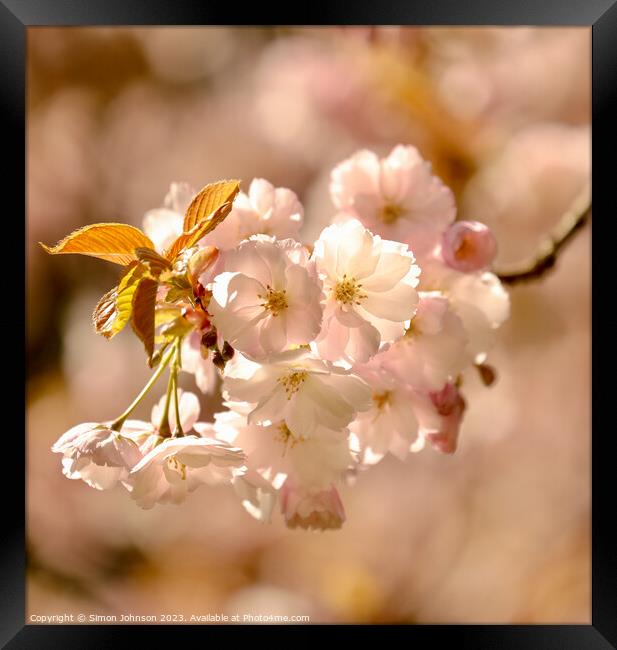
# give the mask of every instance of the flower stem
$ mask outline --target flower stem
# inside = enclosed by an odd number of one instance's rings
[[[173,393],[175,412],[176,427],[173,436],[182,436],[183,432],[180,422],[178,399],[178,394],[177,379],[178,373],[181,368],[181,356],[180,349],[182,338],[180,337],[175,339],[173,346],[169,351],[170,359],[173,354],[173,360],[170,365],[170,372],[165,403],[163,413],[159,425],[159,434],[163,437],[172,437],[171,430],[169,424],[169,411]]]
[[[110,426],[111,430],[119,431],[127,418],[133,411],[149,391],[156,382],[170,361],[174,350],[170,349],[161,360],[157,369],[139,394],[129,406]]]
[[[180,351],[181,339],[177,338],[175,344],[175,351],[176,353],[174,361],[172,363],[172,371],[174,386],[174,401],[175,411],[176,429],[173,436],[183,436],[184,434],[181,424],[179,409],[178,390],[178,373],[181,367],[181,353]]]
[[[169,411],[172,393],[174,389],[174,369],[172,365],[168,382],[165,402],[163,412],[158,427],[159,435],[163,437],[171,437],[171,431],[169,425]],[[174,350],[172,347],[171,351],[173,354]]]
[[[177,379],[177,375],[175,375],[174,380],[174,402],[175,412],[176,428],[174,433],[174,437],[179,437],[184,435],[180,420],[179,407]]]

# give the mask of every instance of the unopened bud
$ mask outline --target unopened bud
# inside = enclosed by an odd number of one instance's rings
[[[195,296],[200,299],[205,296],[206,292],[205,288],[201,283],[197,282],[198,283],[195,283],[193,287],[193,291]]]
[[[225,365],[225,361],[223,357],[219,351],[217,351],[213,354],[212,358],[212,362],[218,369],[222,371],[224,369]]]
[[[191,280],[194,285],[199,281],[201,275],[210,269],[214,265],[218,258],[219,252],[217,247],[207,246],[197,250],[192,256],[188,262],[188,272]]]
[[[233,358],[235,351],[233,347],[226,341],[225,341],[221,352],[222,356],[225,361],[227,361]]]
[[[210,329],[208,332],[204,333],[201,339],[201,344],[207,348],[212,348],[216,347],[217,343],[217,331],[214,329]]]
[[[441,251],[444,262],[450,267],[463,272],[473,272],[488,268],[494,260],[497,252],[497,242],[491,230],[484,224],[474,221],[460,221],[451,225],[443,235]]]
[[[466,404],[464,399],[455,385],[449,383],[444,386],[442,390],[430,393],[431,400],[437,412],[441,417],[441,423],[438,430],[429,431],[426,435],[426,437],[434,448],[439,451],[446,454],[451,454],[455,452],[457,448],[459,432]]]
[[[480,375],[482,381],[485,386],[491,386],[495,382],[496,378],[496,370],[491,366],[487,364],[476,364],[476,367]]]

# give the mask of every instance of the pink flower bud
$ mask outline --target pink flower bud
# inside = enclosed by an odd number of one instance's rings
[[[451,454],[456,451],[460,427],[466,405],[464,400],[457,388],[454,384],[449,383],[445,385],[443,389],[437,392],[430,393],[431,400],[436,410],[440,417],[440,425],[438,431],[431,431],[426,433],[426,437],[434,448],[443,453]]]
[[[187,268],[189,279],[192,285],[196,284],[201,276],[211,270],[215,265],[219,257],[219,252],[217,248],[212,246],[204,246],[196,251],[190,259],[188,263]]]
[[[304,529],[323,530],[340,528],[345,519],[344,508],[337,490],[333,485],[327,490],[309,490],[293,486],[288,479],[281,489],[281,509],[288,527],[293,528],[300,527]]]
[[[442,238],[441,254],[444,261],[450,267],[463,272],[471,272],[486,269],[492,264],[497,252],[497,242],[491,230],[484,224],[474,221],[460,221],[454,223],[447,229]]]

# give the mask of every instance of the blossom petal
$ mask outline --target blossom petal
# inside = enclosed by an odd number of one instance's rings
[[[397,322],[402,322],[411,318],[415,311],[418,300],[418,294],[414,288],[403,283],[399,283],[398,285],[386,292],[373,292],[367,291],[367,296],[362,302],[362,308],[377,317]]]

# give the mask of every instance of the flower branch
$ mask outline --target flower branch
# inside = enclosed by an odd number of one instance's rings
[[[524,282],[540,279],[555,266],[559,255],[566,245],[589,221],[591,217],[591,201],[586,191],[562,217],[551,235],[539,248],[536,254],[529,259],[515,265],[509,269],[505,269],[496,272],[497,277],[505,284],[512,285]]]

